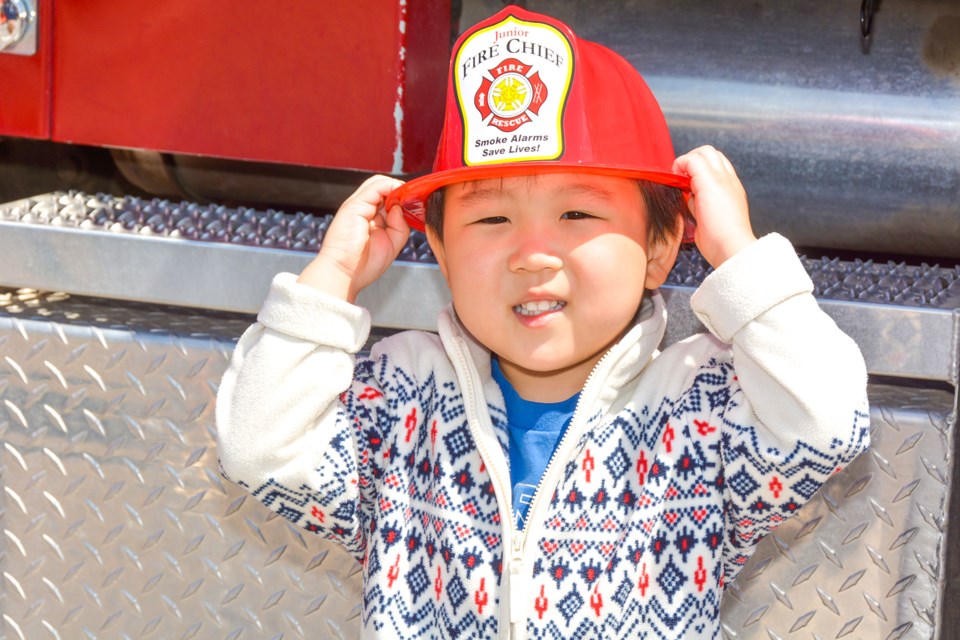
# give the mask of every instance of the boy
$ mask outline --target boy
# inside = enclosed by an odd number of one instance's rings
[[[563,23],[510,6],[465,33],[454,48],[445,123],[434,173],[407,183],[380,176],[369,179],[340,208],[315,259],[300,276],[278,275],[255,325],[242,336],[219,391],[217,411],[222,470],[267,505],[300,526],[340,542],[364,564],[363,632],[366,638],[719,638],[720,596],[763,534],[782,521],[867,445],[864,364],[857,348],[817,307],[809,280],[788,243],[777,235],[756,240],[749,224],[745,194],[728,160],[710,147],[674,159],[662,113],[637,73],[616,53],[577,38]],[[369,334],[369,314],[352,304],[357,294],[387,269],[409,236],[408,224],[425,229],[454,301],[438,320],[439,335],[407,331],[379,342],[368,359],[354,360]],[[688,189],[699,249],[715,268],[691,302],[712,335],[699,335],[657,353],[666,317],[658,289],[676,258],[685,206],[682,189]]]

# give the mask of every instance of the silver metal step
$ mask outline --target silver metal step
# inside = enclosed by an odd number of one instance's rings
[[[329,217],[189,203],[74,193],[52,193],[0,206],[0,285],[254,314],[259,308],[273,275],[282,271],[299,272],[309,263],[329,222]],[[803,258],[823,308],[861,345],[871,373],[957,383],[957,336],[960,331],[960,268],[873,261]],[[390,271],[360,295],[359,303],[370,308],[375,322],[382,327],[433,329],[438,310],[449,302],[447,290],[423,234],[415,233]],[[695,250],[683,252],[664,289],[672,317],[668,342],[702,329],[689,311],[688,298],[710,269]]]

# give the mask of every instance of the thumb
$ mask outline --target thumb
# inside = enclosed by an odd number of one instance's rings
[[[408,240],[410,235],[410,229],[402,210],[399,205],[395,205],[387,212],[386,221],[386,231],[389,238],[394,249],[394,254],[398,255]]]

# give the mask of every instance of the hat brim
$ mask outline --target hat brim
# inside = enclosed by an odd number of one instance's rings
[[[396,205],[400,206],[409,225],[416,230],[425,231],[426,201],[430,194],[443,187],[456,183],[494,178],[549,173],[583,173],[646,180],[690,191],[690,176],[663,171],[606,165],[586,164],[564,164],[552,161],[461,167],[428,174],[408,181],[390,193],[385,204],[387,211]]]

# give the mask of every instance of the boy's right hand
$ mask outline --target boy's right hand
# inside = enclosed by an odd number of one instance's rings
[[[297,281],[352,303],[360,291],[378,278],[388,269],[407,241],[410,230],[398,205],[386,212],[381,208],[387,195],[403,183],[387,176],[377,175],[368,179],[341,205],[324,236],[319,254],[300,275]]]

